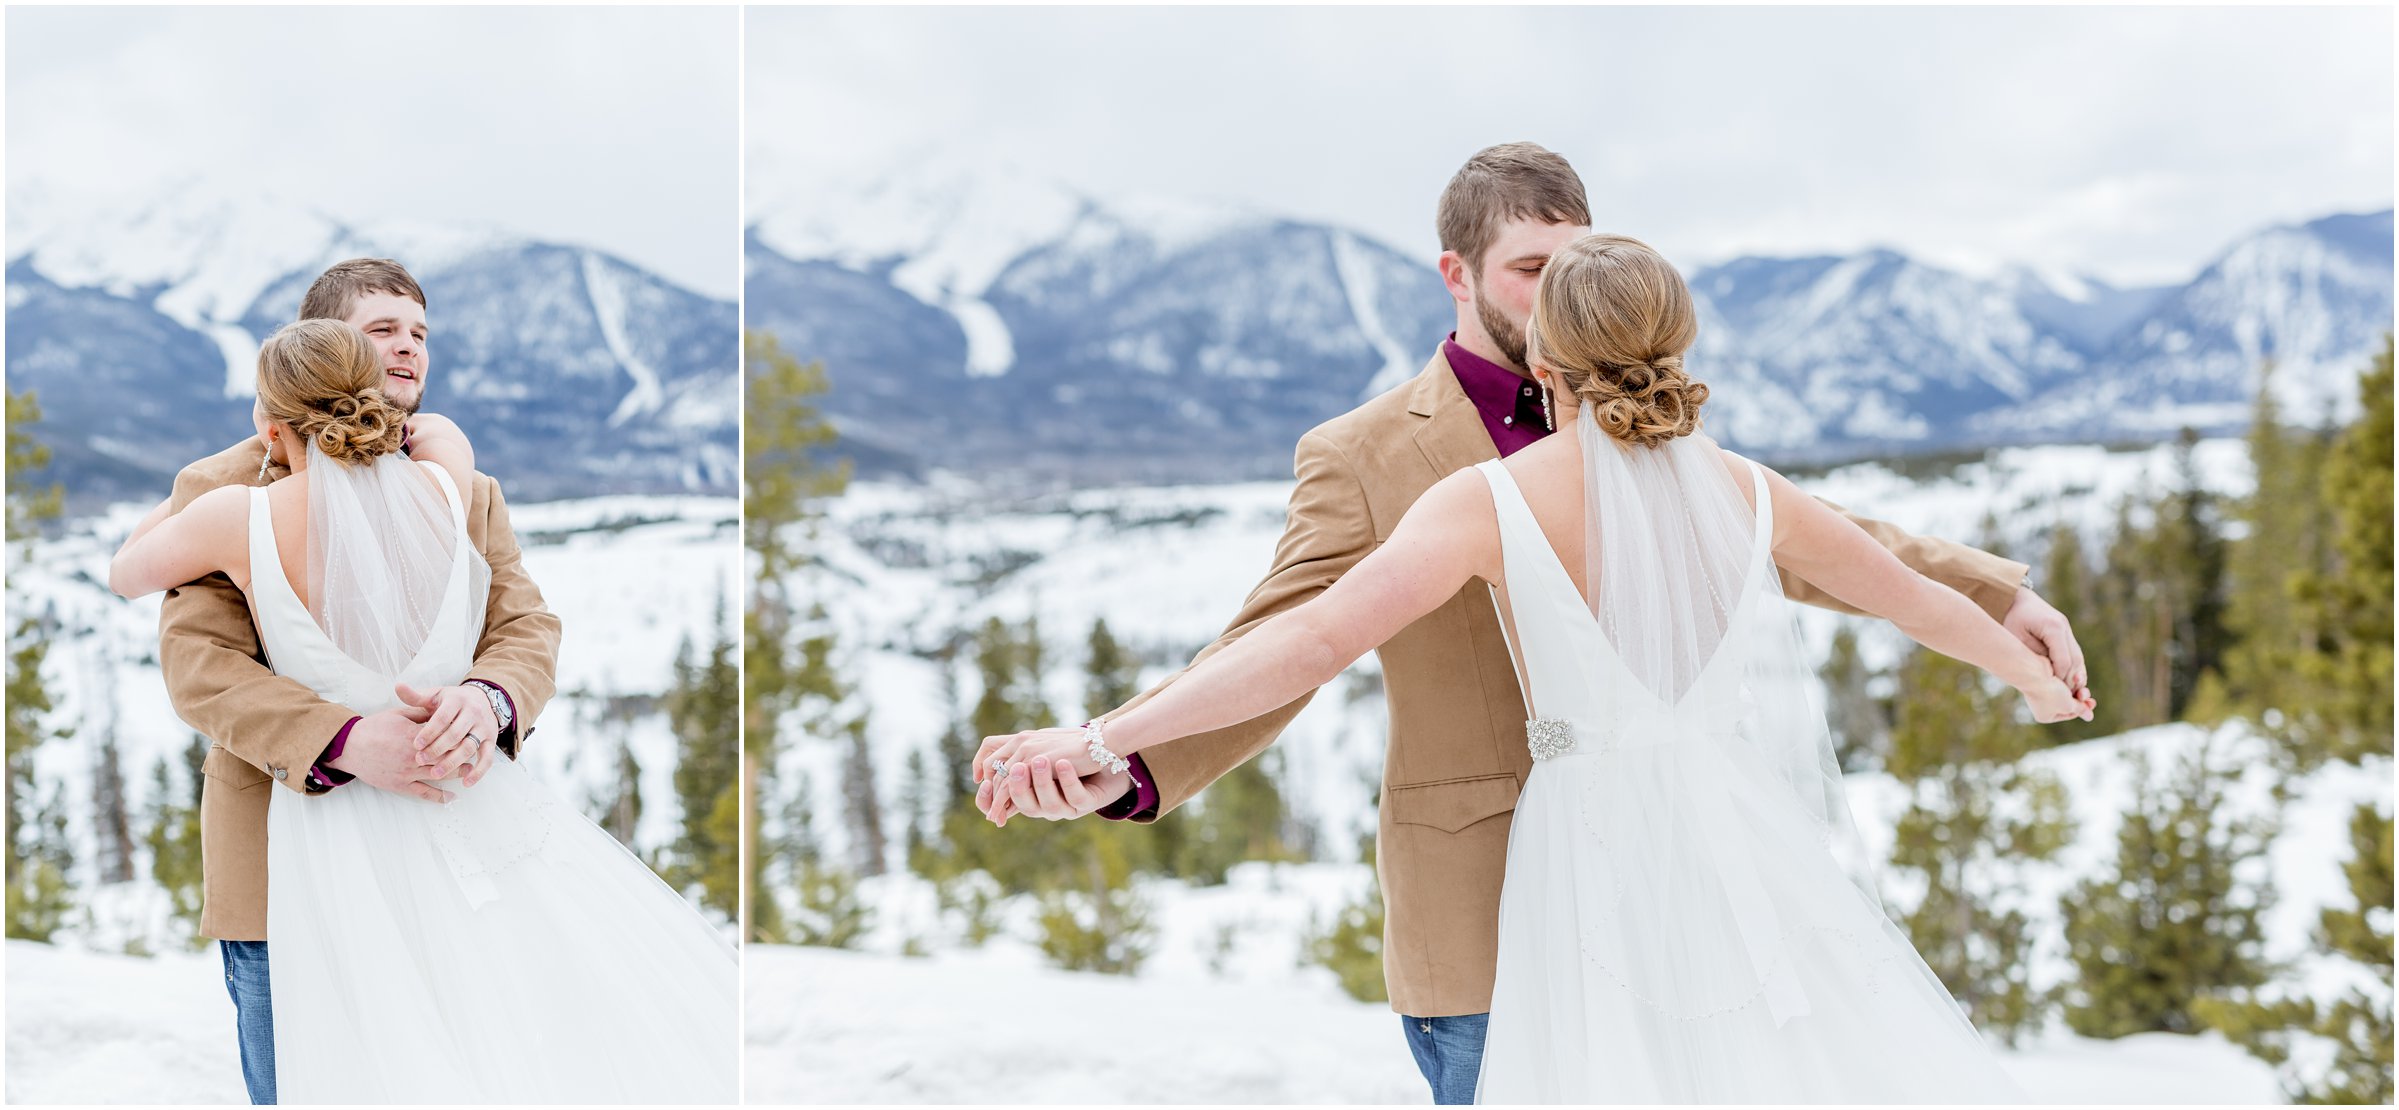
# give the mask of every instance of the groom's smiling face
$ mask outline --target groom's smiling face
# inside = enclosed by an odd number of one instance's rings
[[[423,306],[409,296],[377,291],[362,293],[355,298],[344,320],[367,335],[374,345],[384,373],[383,387],[386,398],[402,409],[413,414],[422,403],[428,363],[427,346],[428,330]]]

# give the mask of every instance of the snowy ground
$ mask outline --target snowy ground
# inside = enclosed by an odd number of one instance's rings
[[[1382,1005],[1355,1002],[1307,976],[1243,984],[1172,976],[1130,978],[1038,968],[997,952],[947,953],[920,959],[821,949],[753,945],[747,955],[746,1100],[761,1103],[1175,1103],[1189,1104],[1430,1103],[1429,1093],[1406,1048],[1399,1019]],[[2063,1037],[2005,1055],[2008,1069],[2037,1100],[2052,1103],[2279,1103],[2271,1069],[2220,1038],[2154,1034],[2107,1042]]]
[[[1348,999],[1330,972],[1303,960],[1304,940],[1369,881],[1360,864],[1241,865],[1223,887],[1191,888],[1172,880],[1144,886],[1159,933],[1152,956],[1134,977],[1071,973],[1048,967],[1035,945],[1034,906],[1016,898],[1001,912],[1002,935],[980,949],[963,948],[925,881],[905,873],[865,881],[860,893],[876,911],[859,952],[752,945],[747,958],[747,1086],[752,1102],[1427,1102],[1427,1095],[1388,1009]],[[2211,741],[2219,763],[2252,768],[2228,793],[2227,810],[2247,814],[2265,804],[2265,779],[2246,734],[2171,724],[2036,754],[2028,762],[2055,772],[2072,792],[2079,834],[2058,860],[1989,878],[2018,890],[2037,943],[2032,981],[2042,987],[2069,975],[2056,903],[2072,882],[2112,862],[2117,826],[2132,794],[2129,752],[2149,754],[2153,779],[2165,778],[2179,755]],[[2274,1069],[2217,1036],[2148,1035],[2104,1042],[2075,1037],[2057,1023],[2007,1055],[2011,1072],[2041,1101],[2115,1103],[2279,1103]],[[2359,979],[2356,966],[2310,958],[2309,931],[2321,906],[2350,904],[2341,872],[2350,806],[2367,800],[2390,806],[2393,768],[2381,759],[2367,767],[2332,766],[2301,781],[2265,863],[2282,895],[2266,919],[2269,956],[2294,960],[2310,990],[2327,995]],[[1887,856],[1891,825],[1906,803],[1896,784],[1878,775],[1851,776],[1852,805],[1871,849]],[[1885,871],[1884,889],[1896,904],[1908,900]]]
[[[6,943],[6,1100],[10,1103],[247,1103],[234,1028],[234,1013],[215,951],[169,954],[146,959],[12,940]]]

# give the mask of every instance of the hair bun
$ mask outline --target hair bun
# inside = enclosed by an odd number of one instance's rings
[[[1688,378],[1679,355],[1666,355],[1644,362],[1569,377],[1577,396],[1593,406],[1595,422],[1611,437],[1640,446],[1654,446],[1699,430],[1701,408],[1709,394],[1708,386]]]
[[[318,448],[328,459],[347,464],[362,464],[400,449],[404,437],[405,415],[377,390],[363,390],[356,393],[334,397],[324,408],[325,421],[311,434]]]

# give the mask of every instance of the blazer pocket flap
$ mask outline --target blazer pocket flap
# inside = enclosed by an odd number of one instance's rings
[[[1520,788],[1514,774],[1504,774],[1392,788],[1383,803],[1390,807],[1394,822],[1428,826],[1454,833],[1493,816],[1511,811],[1517,802]]]
[[[222,746],[212,745],[204,759],[202,770],[205,776],[216,779],[236,788],[243,789],[265,784],[270,781],[264,772],[233,754]]]

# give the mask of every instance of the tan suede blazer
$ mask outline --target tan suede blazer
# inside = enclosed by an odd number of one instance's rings
[[[1532,763],[1524,733],[1524,704],[1488,589],[1478,581],[1378,648],[1390,716],[1376,856],[1385,904],[1384,967],[1391,1004],[1402,1015],[1426,1017],[1487,1013],[1494,983],[1499,895],[1513,807]],[[1443,357],[1438,354],[1418,377],[1307,433],[1296,448],[1296,485],[1273,564],[1221,638],[1196,657],[1204,660],[1268,618],[1312,599],[1389,537],[1404,511],[1436,481],[1498,454],[1479,416]],[[1269,745],[1309,700],[1304,698],[1243,724],[1163,744],[1141,753],[1160,790],[1159,813],[1169,811]],[[1907,565],[1962,592],[1997,620],[2011,606],[2028,567],[1960,544],[1912,536],[1890,524],[1849,516]],[[1782,585],[1791,599],[1855,615],[1859,612],[1784,571]],[[1173,681],[1171,677],[1135,700],[1145,700]]]
[[[307,771],[347,720],[357,715],[352,709],[324,701],[299,682],[269,671],[245,596],[221,573],[168,591],[161,614],[160,662],[172,704],[181,718],[213,742],[203,765],[201,816],[204,896],[200,932],[225,940],[267,940],[267,815],[272,783],[309,795]],[[554,670],[562,627],[525,571],[497,481],[478,473],[468,508],[469,537],[490,563],[492,573],[484,631],[469,676],[501,685],[514,702],[516,733],[520,743],[555,690]],[[289,474],[279,465],[258,478],[263,445],[254,437],[185,468],[175,479],[172,497],[178,511],[202,493],[225,485],[261,485]],[[355,782],[339,789],[374,789]]]

